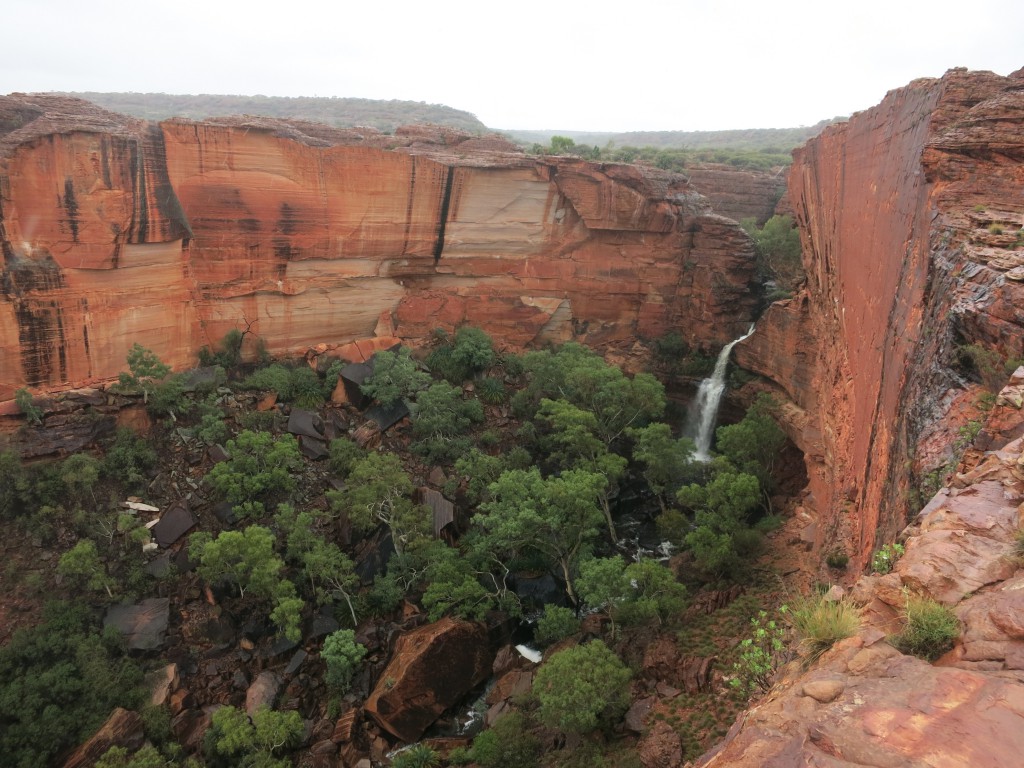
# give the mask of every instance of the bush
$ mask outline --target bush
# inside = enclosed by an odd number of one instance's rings
[[[30,423],[38,425],[42,423],[43,411],[35,405],[31,394],[26,388],[22,387],[15,391],[15,403],[18,408]]]
[[[579,632],[581,622],[571,609],[550,604],[546,604],[542,615],[538,619],[534,635],[536,642],[542,645],[550,645]]]
[[[826,564],[831,568],[838,570],[845,570],[849,561],[849,555],[841,550],[832,550],[826,557]]]
[[[632,674],[619,658],[599,639],[589,643],[559,652],[541,666],[535,677],[532,691],[540,702],[538,714],[543,724],[561,731],[584,734],[601,725],[610,725],[620,717],[628,705],[629,682]]]
[[[253,373],[244,380],[241,385],[243,389],[268,390],[276,392],[280,401],[292,403],[304,408],[315,408],[324,402],[323,386],[316,372],[306,365],[300,365],[290,368],[278,363],[274,363]]]
[[[898,543],[891,543],[883,546],[872,558],[872,568],[873,572],[881,574],[886,574],[891,572],[896,563],[904,553],[905,549],[903,545]]]
[[[951,609],[929,598],[908,595],[904,613],[906,624],[902,632],[890,638],[891,644],[903,653],[913,655],[929,661],[934,661],[951,649],[960,633],[959,620]]]
[[[766,692],[770,689],[777,669],[784,659],[785,649],[785,628],[781,622],[769,616],[767,612],[762,610],[751,620],[752,630],[751,635],[740,642],[737,648],[739,652],[739,660],[733,664],[734,677],[729,681],[730,686],[738,689],[745,695],[749,695],[756,689]],[[787,606],[781,606],[780,613],[784,616],[788,611]]]
[[[395,755],[391,763],[391,768],[435,768],[440,765],[440,760],[438,754],[428,746],[424,744],[417,744],[406,749]]]
[[[472,760],[483,768],[533,768],[537,765],[541,750],[541,742],[529,730],[529,722],[523,714],[512,710],[502,717],[489,729],[479,734],[475,739],[470,753]]]
[[[815,659],[840,640],[853,636],[859,628],[860,624],[859,612],[855,605],[844,600],[828,600],[823,595],[803,601],[794,607],[791,613],[791,621],[803,648],[808,651],[811,660]]]
[[[331,470],[342,477],[347,477],[355,464],[366,456],[365,451],[349,438],[341,437],[329,442],[329,459],[328,463]]]
[[[135,490],[142,487],[146,480],[146,474],[157,464],[158,458],[156,453],[146,440],[135,434],[130,428],[122,427],[117,431],[114,442],[107,450],[102,463],[102,474],[118,482],[127,490]]]

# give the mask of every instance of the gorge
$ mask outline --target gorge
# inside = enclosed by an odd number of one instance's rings
[[[690,179],[648,168],[525,155],[503,140],[420,126],[393,134],[260,118],[145,123],[60,96],[0,97],[0,241],[4,257],[0,328],[0,400],[10,401],[21,387],[50,394],[115,380],[133,343],[141,343],[177,370],[192,366],[200,346],[214,346],[230,329],[248,330],[271,354],[314,357],[371,337],[415,345],[465,324],[477,325],[511,348],[573,339],[627,364],[645,358],[646,343],[674,329],[693,348],[717,352],[757,322],[756,332],[736,343],[732,359],[756,377],[736,395],[748,401],[760,390],[775,396],[780,424],[803,455],[809,484],[800,501],[800,537],[815,562],[837,549],[850,557],[849,574],[861,574],[880,544],[895,539],[923,506],[906,559],[894,573],[857,587],[872,613],[867,629],[808,675],[792,669],[786,684],[738,722],[723,745],[700,765],[1009,765],[1022,750],[1021,634],[1011,555],[1022,495],[1019,461],[1024,424],[1011,390],[988,412],[979,406],[984,369],[966,350],[983,350],[1001,368],[1024,357],[1024,69],[1008,77],[953,69],[940,79],[917,80],[797,149],[779,212],[791,212],[800,227],[807,282],[793,298],[771,304],[761,316],[752,242],[736,221],[719,214],[720,203],[739,212],[727,173]],[[881,641],[898,611],[901,586],[925,588],[959,609],[966,639],[942,668],[909,661]],[[950,573],[946,539],[971,543],[979,574]],[[801,691],[824,676],[847,687],[854,698],[823,701]],[[972,421],[980,424],[958,475],[954,444]],[[880,701],[887,680],[892,698]]]

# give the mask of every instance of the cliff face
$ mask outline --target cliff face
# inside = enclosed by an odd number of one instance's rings
[[[1003,359],[1021,356],[1021,292],[1017,233],[1024,222],[1020,161],[1024,152],[1024,79],[955,70],[938,80],[920,80],[889,94],[880,105],[829,128],[798,151],[789,177],[791,202],[802,232],[807,285],[801,296],[770,308],[752,339],[736,347],[739,363],[774,380],[786,404],[789,432],[806,453],[812,505],[818,512],[817,544],[823,547],[848,546],[857,564],[865,562],[875,544],[876,533],[890,537],[899,530],[912,506],[917,480],[946,458],[957,428],[935,435],[965,383],[956,366],[956,347],[977,342]],[[940,449],[921,450],[926,439],[939,441]]]
[[[133,342],[140,342],[176,368],[191,364],[200,345],[214,344],[231,328],[248,327],[275,353],[295,353],[319,343],[344,342],[372,335],[383,317],[399,336],[412,339],[465,322],[477,323],[512,345],[540,338],[576,338],[596,346],[623,345],[676,328],[693,344],[717,347],[739,334],[754,311],[752,245],[735,223],[712,212],[706,200],[680,176],[563,158],[529,158],[499,139],[473,138],[449,129],[410,128],[388,137],[372,131],[340,130],[294,121],[227,119],[204,123],[173,121],[155,125],[104,112],[81,101],[51,96],[11,96],[0,100],[0,236],[4,257],[4,292],[0,307],[0,400],[22,385],[49,388],[116,377]]]

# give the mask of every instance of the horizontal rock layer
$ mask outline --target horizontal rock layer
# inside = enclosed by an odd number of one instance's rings
[[[4,258],[4,290],[0,305],[0,400],[20,386],[52,388],[115,377],[135,341],[177,368],[191,364],[200,346],[216,343],[232,328],[250,328],[273,353],[297,353],[319,343],[338,344],[373,335],[382,314],[390,315],[396,335],[410,340],[467,322],[481,325],[509,344],[570,337],[598,346],[657,336],[674,327],[693,345],[716,347],[740,334],[754,310],[752,244],[734,221],[716,215],[685,178],[651,169],[525,156],[499,139],[475,139],[447,129],[415,128],[384,136],[299,122],[240,118],[201,123],[174,120],[155,125],[104,112],[83,102],[52,96],[11,96],[0,99],[0,237]]]

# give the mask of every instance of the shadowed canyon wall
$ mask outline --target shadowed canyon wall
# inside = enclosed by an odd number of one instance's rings
[[[887,95],[881,104],[828,129],[796,152],[788,192],[802,233],[807,284],[800,296],[770,308],[753,337],[736,348],[738,363],[773,380],[783,401],[789,432],[807,456],[812,506],[819,512],[817,542],[821,548],[848,544],[858,566],[866,561],[878,535],[892,537],[916,509],[918,480],[938,465],[957,433],[945,418],[967,382],[956,365],[957,347],[977,343],[1004,359],[1022,355],[1024,254],[1018,234],[1024,221],[1022,160],[1024,156],[1024,77],[952,70],[940,79],[920,80]],[[938,453],[920,450],[928,439],[939,441]]]
[[[60,97],[14,95],[0,99],[0,236],[4,258],[4,291],[0,306],[0,400],[21,386],[56,388],[116,377],[133,342],[147,346],[176,368],[192,364],[200,346],[215,343],[231,328],[249,328],[276,354],[296,353],[318,343],[340,343],[373,335],[381,321],[407,340],[466,322],[479,324],[509,344],[573,338],[604,348],[678,329],[690,343],[715,348],[738,335],[754,312],[752,245],[734,221],[715,214],[706,200],[682,177],[654,170],[523,155],[501,139],[471,137],[446,128],[408,128],[387,136],[371,130],[339,130],[297,121],[234,118],[198,123],[176,119],[157,125],[106,112],[88,103]]]

